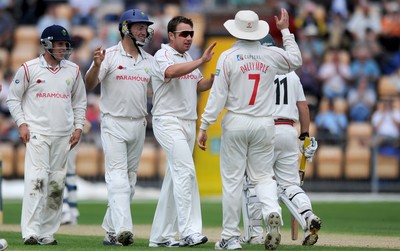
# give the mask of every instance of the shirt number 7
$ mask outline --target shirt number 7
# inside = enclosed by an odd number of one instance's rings
[[[249,80],[254,80],[254,85],[251,97],[249,103],[249,105],[254,105],[256,98],[258,90],[258,88],[260,80],[260,74],[249,74],[248,76]]]

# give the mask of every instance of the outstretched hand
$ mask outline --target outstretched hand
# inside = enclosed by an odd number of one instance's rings
[[[106,50],[105,49],[101,49],[101,45],[100,47],[97,47],[94,51],[94,57],[93,55],[94,65],[96,66],[100,66],[105,57]]]
[[[289,15],[286,9],[282,8],[281,7],[281,12],[280,19],[276,16],[275,15],[276,26],[279,30],[286,29],[284,28],[289,28]]]
[[[216,42],[213,42],[204,52],[201,58],[202,58],[202,62],[204,63],[209,62],[212,58],[213,54],[214,56],[214,52],[213,50],[216,45]]]

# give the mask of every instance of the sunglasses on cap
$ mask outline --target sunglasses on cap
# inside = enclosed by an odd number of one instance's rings
[[[193,39],[194,33],[194,31],[192,30],[177,30],[179,31],[174,31],[174,33],[179,33],[178,36],[185,38],[189,36],[190,35]]]

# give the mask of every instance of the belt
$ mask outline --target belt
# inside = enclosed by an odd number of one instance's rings
[[[294,126],[294,122],[295,123],[293,120],[289,119],[278,118],[278,119],[273,120],[275,121],[275,125],[287,125]]]

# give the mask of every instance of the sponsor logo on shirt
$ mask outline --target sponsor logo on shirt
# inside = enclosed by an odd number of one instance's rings
[[[242,61],[248,59],[256,60],[257,59],[261,59],[261,56],[259,55],[252,55],[238,54],[237,56],[236,54],[237,61]]]
[[[126,69],[128,68],[121,65],[119,65],[118,68],[120,70]]]
[[[19,79],[15,79],[14,83],[15,81],[15,84],[19,84],[20,82],[20,80]]]
[[[150,81],[149,77],[145,76],[135,75],[117,75],[116,78],[116,80],[126,80],[133,81],[131,80],[135,81],[147,83]]]
[[[269,67],[263,63],[259,62],[250,62],[245,64],[241,66],[240,67],[240,71],[241,69],[242,73],[245,73],[249,71],[260,71],[264,73],[266,73]]]
[[[216,69],[215,76],[219,76],[220,72],[220,69]]]
[[[38,84],[45,83],[45,80],[37,79],[36,82]]]
[[[65,81],[67,85],[68,87],[70,85],[72,81],[69,79],[68,79]]]
[[[183,76],[182,76],[177,79],[183,80],[186,79],[192,79],[196,80],[197,78],[197,76],[193,74],[188,74]]]
[[[69,94],[55,93],[49,93],[43,92],[41,93],[37,93],[36,96],[38,98],[50,98],[65,99],[69,99],[70,97],[70,95]]]

